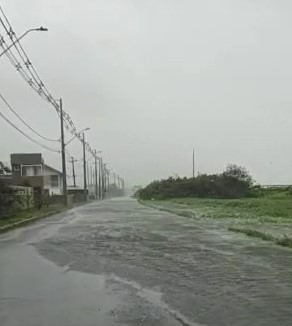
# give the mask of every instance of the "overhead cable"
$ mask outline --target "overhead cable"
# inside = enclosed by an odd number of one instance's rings
[[[41,138],[48,141],[55,142],[59,142],[59,140],[53,139],[48,138],[42,135],[31,127],[29,124],[24,121],[21,117],[12,107],[3,96],[3,95],[0,94],[0,97],[7,106],[21,122],[30,129],[30,130]]]
[[[20,129],[13,123],[1,112],[0,113],[0,117],[1,117],[9,124],[20,133],[25,137],[36,144],[52,152],[59,153],[59,151],[55,149],[53,149],[39,142],[28,135]]]

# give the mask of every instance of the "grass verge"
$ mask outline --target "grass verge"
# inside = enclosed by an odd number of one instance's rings
[[[64,210],[68,208],[62,205],[53,205],[55,206],[46,207],[39,210],[34,210],[22,211],[14,214],[8,217],[0,219],[0,233],[3,233],[14,228],[25,225],[42,218],[64,211]]]
[[[292,248],[292,239],[284,235],[285,236],[281,238],[277,238],[270,234],[262,232],[252,229],[247,228],[243,228],[229,227],[228,230],[231,231],[245,234],[250,237],[254,237],[259,238],[265,241],[269,241],[281,246],[288,247]]]
[[[178,198],[166,200],[142,201],[140,202],[153,206],[157,206],[173,210],[191,211],[196,217],[211,218],[222,218],[243,219],[253,221],[267,222],[276,223],[285,221],[292,222],[292,199],[290,195],[282,198],[255,198],[233,199],[210,199],[188,198]]]
[[[292,248],[292,200],[289,198],[259,198],[232,200],[218,199],[205,199],[184,198],[174,199],[160,201],[156,200],[152,201],[139,200],[140,204],[188,218],[204,220],[205,218],[216,220],[216,226],[224,228],[234,232],[246,234],[247,236],[261,239],[265,241],[269,241],[281,246]]]

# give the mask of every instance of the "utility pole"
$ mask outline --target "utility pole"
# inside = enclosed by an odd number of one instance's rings
[[[89,164],[90,163],[86,162],[86,166],[87,176],[87,189],[90,185],[90,176],[89,172],[90,172],[89,168]]]
[[[95,149],[95,198],[98,199],[98,183],[97,168],[97,154]]]
[[[193,178],[195,178],[195,152],[193,148]]]
[[[106,167],[104,164],[103,172],[103,176],[104,182],[103,180],[104,185],[103,183],[104,189],[104,198],[107,198],[108,197],[107,188],[107,174]]]
[[[125,182],[123,178],[121,180],[122,192],[123,196],[124,195],[125,189]]]
[[[103,200],[105,197],[105,176],[104,178],[105,174],[105,168],[102,157],[101,160],[101,195]]]
[[[116,187],[116,173],[113,173],[114,179],[114,184]]]
[[[75,158],[73,157],[71,157],[72,168],[73,182],[74,187],[76,187],[76,181],[75,168],[75,164],[73,164],[77,161],[73,159]]]
[[[61,146],[62,164],[62,170],[63,188],[63,194],[65,197],[65,205],[67,205],[67,185],[66,166],[66,157],[65,148],[64,131],[64,127],[63,110],[63,106],[62,99],[60,99],[60,111],[61,129]]]
[[[102,173],[103,185],[103,190],[104,198],[108,196],[107,191],[108,193],[107,184],[107,171],[106,167],[107,163],[103,163]]]
[[[117,176],[117,180],[118,186],[117,184],[119,191],[120,189],[120,178],[118,174]]]
[[[87,182],[86,178],[87,180],[86,167],[86,159],[85,142],[85,135],[83,131],[83,168],[84,184],[84,197],[86,202],[87,200]]]
[[[102,157],[100,157],[99,160],[99,199],[103,199],[102,186]]]
[[[108,170],[106,170],[107,176],[107,186],[108,198],[110,194],[110,171]]]
[[[93,183],[93,167],[91,163],[90,165],[90,184],[92,187]]]

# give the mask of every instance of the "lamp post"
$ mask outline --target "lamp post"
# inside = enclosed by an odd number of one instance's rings
[[[48,31],[48,29],[43,27],[39,27],[41,28],[36,28],[30,29],[28,30],[24,33],[11,44],[0,54],[0,57],[4,55],[7,51],[17,43],[29,33],[35,31]]]

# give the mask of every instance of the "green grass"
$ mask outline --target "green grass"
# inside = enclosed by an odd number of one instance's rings
[[[292,198],[291,194],[275,192],[268,196],[256,198],[232,199],[210,199],[188,198],[181,198],[165,200],[141,201],[142,204],[179,215],[184,217],[202,219],[210,218],[222,222],[215,224],[219,227],[227,228],[231,231],[245,234],[250,237],[255,237],[263,240],[272,242],[278,245],[292,248]],[[283,235],[288,232],[289,236]]]
[[[7,217],[4,217],[0,218],[0,228],[5,226],[28,219],[51,213],[55,211],[57,211],[61,210],[65,208],[63,205],[53,205],[49,207],[43,207],[43,208],[39,210],[35,209],[18,212],[14,214]]]
[[[292,221],[292,196],[284,196],[280,197],[249,198],[241,199],[235,199],[231,200],[227,199],[204,199],[190,198],[172,199],[165,201],[154,201],[154,203],[160,203],[164,206],[166,204],[172,206],[182,205],[196,212],[203,217],[230,218],[259,219],[265,221],[276,222],[283,219]]]

